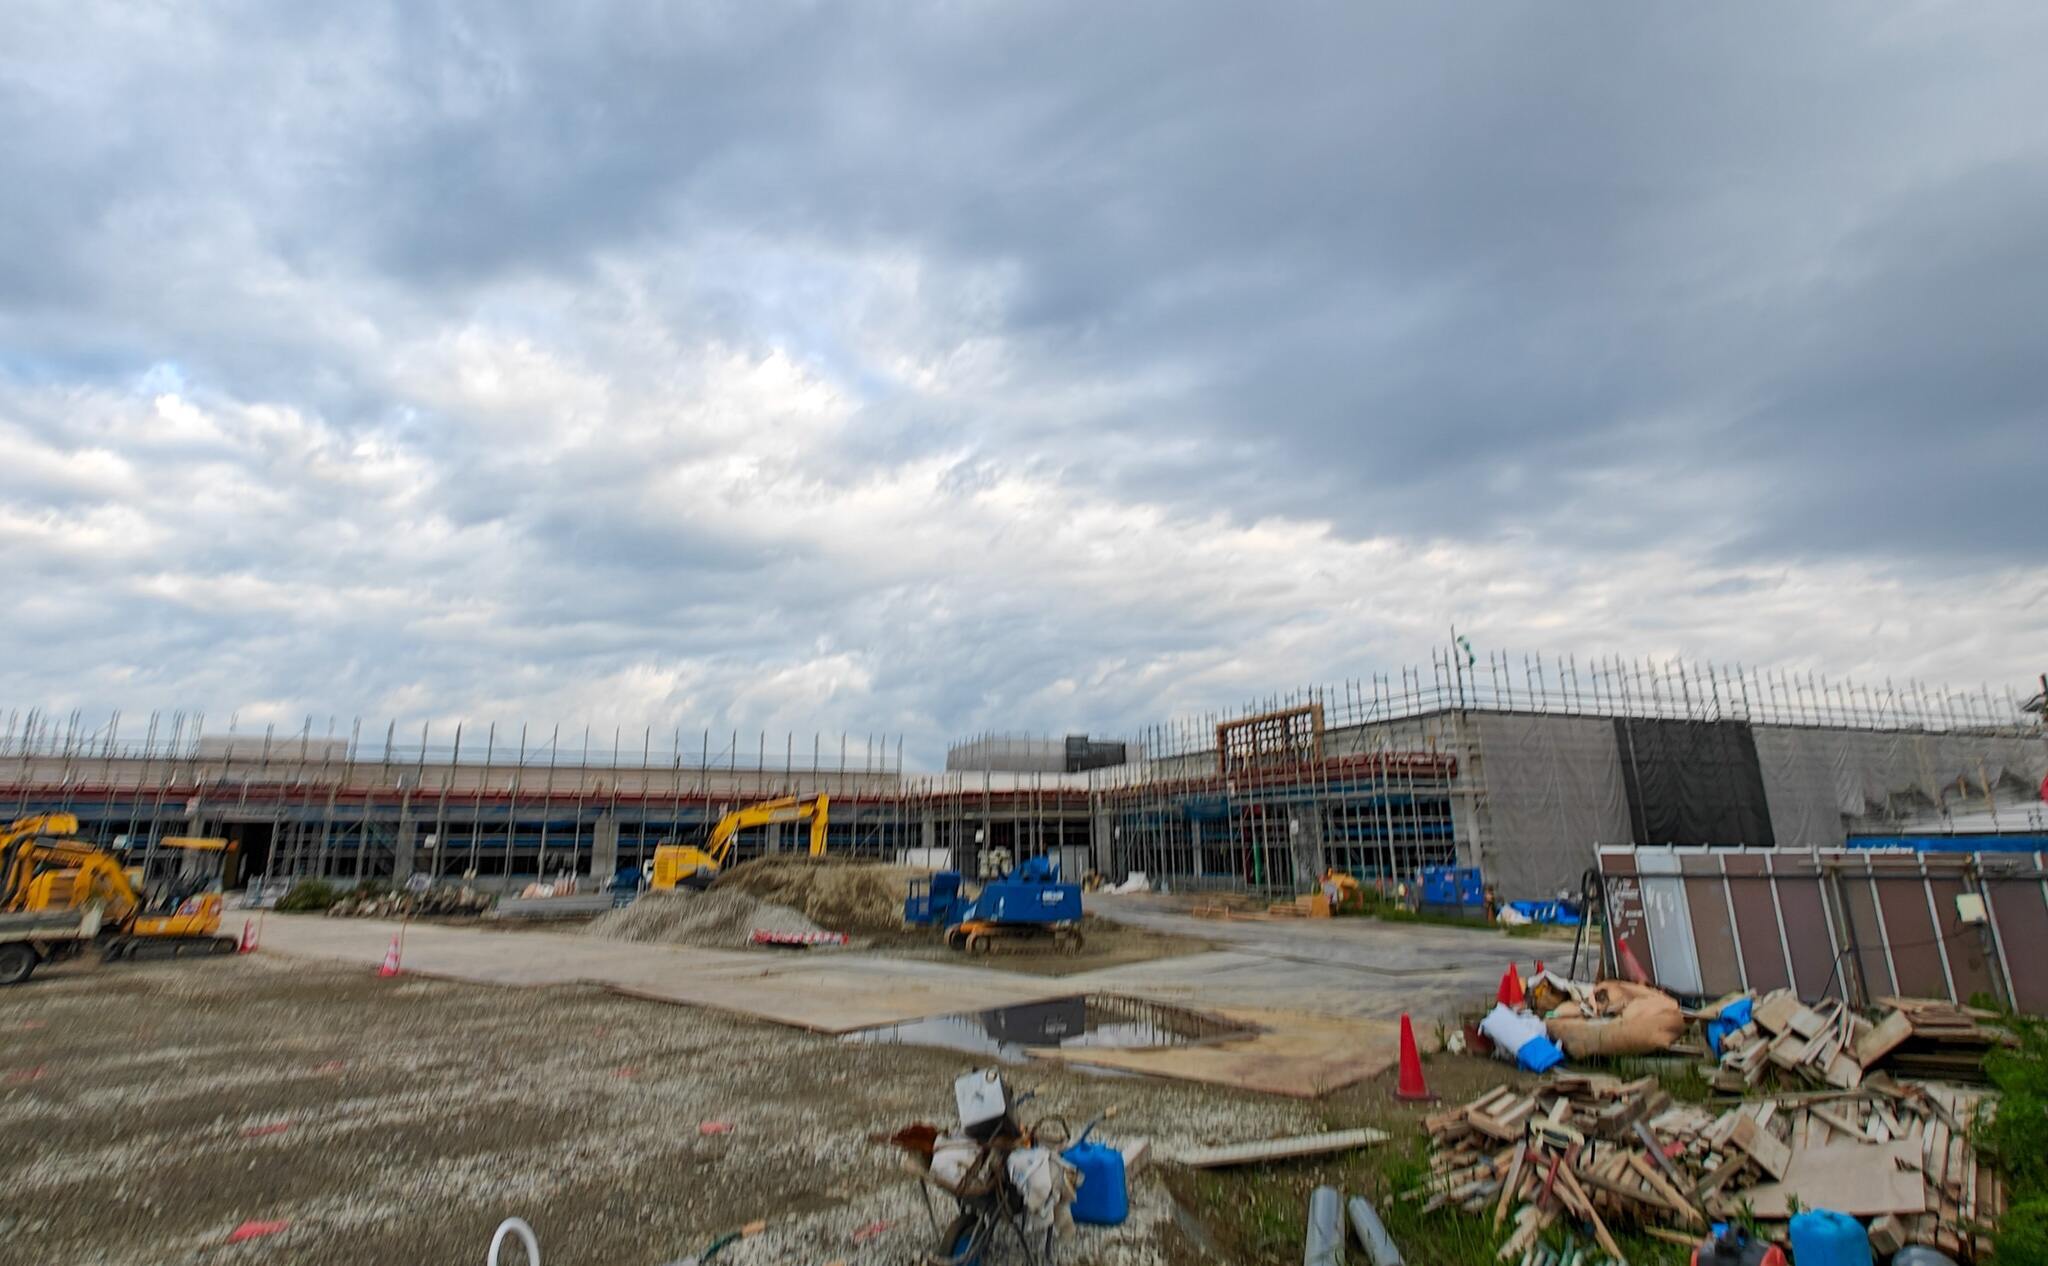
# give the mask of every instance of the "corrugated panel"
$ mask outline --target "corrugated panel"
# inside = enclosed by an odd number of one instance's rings
[[[1779,909],[1792,964],[1794,987],[1802,998],[1817,999],[1830,990],[1840,992],[1840,982],[1835,973],[1837,951],[1832,931],[1833,915],[1824,894],[1820,873],[1810,855],[1781,855],[1771,858],[1771,870],[1776,880]]]
[[[1983,885],[1989,902],[2006,974],[2012,981],[2015,1007],[2030,1014],[2048,1014],[2048,908],[2039,878],[1987,878]],[[2036,871],[2040,866],[2040,854],[2032,855]]]
[[[1680,868],[1687,875],[1686,894],[1690,927],[1700,972],[1701,993],[1716,996],[1741,990],[1743,974],[1719,856],[1711,852],[1680,856]]]
[[[1766,858],[1752,854],[1728,854],[1721,858],[1730,897],[1735,909],[1737,932],[1744,970],[1744,987],[1764,992],[1791,985],[1791,978],[1773,890],[1776,884],[1768,877]]]
[[[1957,912],[1956,898],[1967,890],[1959,864],[1941,865],[1937,863],[1960,861],[1947,858],[1923,858],[1929,873],[1928,885],[1940,923],[1943,951],[1954,985],[1954,996],[1961,1002],[1979,994],[1996,996],[1996,966],[1986,933],[1980,928],[1963,924]]]
[[[1884,920],[1883,929],[1890,952],[1888,956],[1899,994],[1913,997],[1952,998],[1941,950],[1942,937],[1929,906],[1923,869],[1918,856],[1890,856],[1871,859],[1879,905]]]
[[[1655,962],[1655,978],[1667,989],[1677,993],[1698,995],[1705,992],[1701,977],[1697,949],[1692,932],[1686,882],[1682,876],[1679,858],[1671,851],[1637,853],[1645,923]]]
[[[1622,976],[1620,948],[1625,944],[1634,958],[1655,980],[1657,974],[1646,924],[1637,862],[1634,853],[1601,851],[1597,856],[1603,877],[1608,916],[1605,921],[1608,961],[1615,975]]]
[[[1867,868],[1850,864],[1841,869],[1832,894],[1842,902],[1841,925],[1850,946],[1864,985],[1871,997],[1900,993],[1892,976],[1878,914],[1875,890]]]
[[[1843,994],[1854,987],[1839,968],[1844,948],[1853,938],[1869,995],[1901,994],[1967,1001],[1978,995],[2008,998],[2023,1012],[2048,1014],[2048,888],[2040,855],[1986,854],[1976,856],[1874,853],[1845,850],[1758,853],[1641,848],[1602,850],[1598,861],[1615,903],[1608,947],[1627,942],[1656,982],[1679,994],[1712,995],[1741,986],[1766,991],[1790,981],[1806,1000]],[[1963,925],[1954,905],[1957,895],[1982,890],[1992,918],[1988,928]]]

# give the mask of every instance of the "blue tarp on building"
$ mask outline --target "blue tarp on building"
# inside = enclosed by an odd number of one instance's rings
[[[2048,834],[1999,833],[1994,834],[1914,835],[1886,836],[1850,836],[1847,841],[1848,847],[1855,849],[1908,849],[1920,852],[1959,853],[1980,852],[2048,852]]]

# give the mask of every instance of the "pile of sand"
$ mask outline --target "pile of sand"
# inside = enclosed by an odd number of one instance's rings
[[[892,932],[902,929],[902,910],[909,880],[929,876],[929,871],[904,866],[811,858],[806,855],[770,855],[733,867],[720,875],[711,891],[715,893],[735,891],[791,908],[827,929],[855,934]]]
[[[646,892],[628,907],[607,912],[587,925],[586,934],[606,939],[733,949],[748,944],[752,932],[758,929],[786,933],[816,932],[825,929],[788,907],[759,900],[745,892],[729,890],[700,892]]]

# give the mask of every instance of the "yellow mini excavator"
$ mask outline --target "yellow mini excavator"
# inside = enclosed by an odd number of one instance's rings
[[[108,959],[230,953],[237,947],[234,938],[220,936],[223,862],[233,846],[223,839],[165,836],[154,846],[176,862],[172,873],[151,883],[139,867],[125,867],[118,855],[76,836],[80,826],[74,814],[52,813],[24,818],[0,829],[0,985],[24,981],[39,963],[78,953],[90,942]]]
[[[826,854],[829,796],[821,795],[809,798],[784,797],[740,808],[721,817],[702,846],[665,843],[656,848],[650,888],[667,892],[680,886],[699,890],[709,887],[730,858],[738,831],[748,827],[780,823],[810,822],[809,856],[816,858]]]

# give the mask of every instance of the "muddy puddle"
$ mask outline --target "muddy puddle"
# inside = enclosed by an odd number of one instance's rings
[[[989,1056],[1006,1063],[1026,1063],[1030,1047],[1095,1048],[1126,1050],[1199,1045],[1249,1036],[1253,1029],[1215,1015],[1131,997],[1106,994],[1087,994],[874,1027],[845,1034],[841,1040],[853,1044],[898,1044],[928,1046]]]

